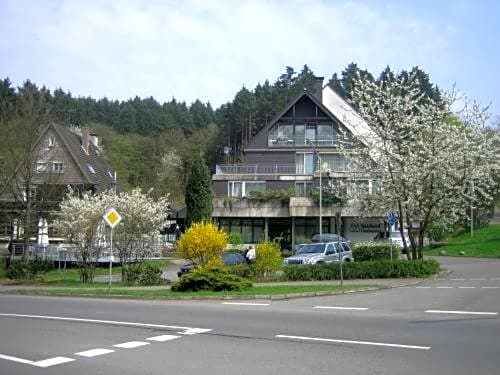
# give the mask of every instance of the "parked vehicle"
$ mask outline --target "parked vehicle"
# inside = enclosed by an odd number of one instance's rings
[[[349,240],[344,237],[337,235],[339,234],[331,233],[322,233],[321,236],[318,232],[318,234],[314,234],[311,238],[311,242],[315,243],[316,242],[338,242],[340,236],[340,241],[349,243]]]
[[[295,255],[284,259],[284,265],[307,264],[329,263],[336,262],[340,259],[344,262],[349,262],[354,261],[354,259],[351,248],[347,242],[342,240],[339,242],[320,242],[305,244],[301,247]]]
[[[223,253],[222,256],[222,260],[224,265],[227,266],[231,266],[239,264],[246,264],[247,262],[245,258],[242,254],[238,253],[231,253],[227,252],[229,253]],[[187,264],[183,265],[178,269],[177,273],[178,277],[182,277],[181,276],[194,270],[195,266],[192,262]]]
[[[403,238],[401,235],[400,231],[380,231],[382,232],[378,232],[374,239],[376,241],[384,240],[392,242],[393,245],[399,248],[403,248],[404,247],[403,242]],[[403,232],[404,236],[407,246],[409,246],[410,242],[407,232]]]

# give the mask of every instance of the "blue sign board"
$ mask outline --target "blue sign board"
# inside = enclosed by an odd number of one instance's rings
[[[396,218],[393,210],[391,210],[388,215],[388,224],[391,226],[395,224],[396,222]]]

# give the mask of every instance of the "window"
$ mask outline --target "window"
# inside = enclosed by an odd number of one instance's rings
[[[313,174],[314,170],[314,157],[313,153],[296,153],[296,174]]]
[[[63,173],[64,169],[64,164],[63,162],[55,161],[52,164],[52,171],[55,173]]]
[[[87,164],[87,166],[89,170],[92,174],[96,174],[95,170],[91,164]]]
[[[55,147],[55,137],[51,136],[50,136],[47,141],[47,146],[48,148],[52,148]]]
[[[337,172],[347,171],[349,167],[348,162],[344,155],[338,154],[321,154],[321,158],[322,170],[330,169],[332,171],[339,171]]]
[[[247,196],[250,192],[254,191],[261,192],[266,192],[266,185],[264,181],[251,181],[247,182],[237,181],[230,181],[228,184],[228,196],[233,197],[243,197]]]
[[[38,173],[42,173],[46,171],[47,169],[47,162],[39,161],[37,161],[36,166],[36,172]]]
[[[311,182],[296,182],[295,185],[297,197],[308,197],[310,192],[311,191],[313,187],[313,183]]]
[[[333,127],[331,124],[318,124],[317,127],[317,139],[318,145],[332,145],[334,140]]]

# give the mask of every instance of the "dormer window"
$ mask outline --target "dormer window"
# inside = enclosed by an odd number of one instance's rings
[[[95,175],[96,173],[94,168],[91,164],[87,164],[88,169],[91,173]]]
[[[55,138],[54,136],[50,136],[47,141],[47,146],[48,148],[52,148],[55,147],[56,141],[55,143]]]
[[[47,162],[41,161],[37,161],[36,166],[36,172],[38,173],[42,173],[46,171],[47,169]]]

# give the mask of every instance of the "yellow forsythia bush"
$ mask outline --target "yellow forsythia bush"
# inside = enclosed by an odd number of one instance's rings
[[[275,242],[262,242],[256,245],[256,257],[253,266],[258,274],[265,276],[269,272],[274,272],[280,269],[282,265],[282,259],[279,244]]]
[[[200,267],[214,267],[222,265],[222,260],[221,256],[228,242],[228,236],[223,230],[219,230],[213,223],[207,222],[193,223],[188,230],[184,234],[179,241],[177,245],[177,255],[182,258],[190,261]]]

